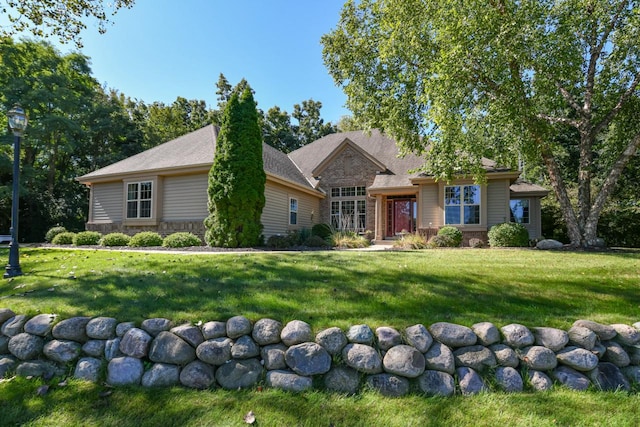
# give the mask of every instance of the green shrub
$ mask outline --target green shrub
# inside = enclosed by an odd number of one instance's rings
[[[45,236],[45,240],[48,242],[53,243],[53,239],[59,234],[67,232],[66,228],[62,226],[57,226],[48,230]]]
[[[437,235],[430,238],[428,242],[428,247],[432,248],[451,247],[456,247],[455,243],[450,236],[445,234],[446,235]]]
[[[504,223],[493,226],[488,232],[489,244],[492,247],[525,247],[529,245],[529,235],[527,229],[522,224],[516,223]]]
[[[287,248],[291,246],[289,236],[281,235],[273,235],[268,238],[266,242],[266,246],[270,248],[280,249]]]
[[[51,243],[55,245],[68,245],[73,244],[75,233],[71,232],[65,232],[57,234],[52,240]]]
[[[418,234],[403,234],[401,238],[395,241],[393,245],[394,248],[398,248],[410,250],[413,249],[425,249],[429,247],[427,242],[424,237]]]
[[[352,231],[339,231],[331,234],[331,243],[333,247],[344,248],[362,248],[370,246],[371,242],[364,237]]]
[[[109,247],[114,246],[128,246],[131,237],[123,233],[117,232],[113,232],[115,233],[110,233],[104,236],[100,241],[100,245]]]
[[[313,235],[309,237],[303,242],[304,247],[305,246],[310,247],[325,247],[329,246],[329,245],[326,240],[317,235]]]
[[[459,247],[462,242],[463,237],[462,233],[458,228],[451,226],[444,226],[438,231],[437,236],[445,236],[449,237],[451,242],[449,246],[452,247]]]
[[[202,242],[200,238],[192,233],[186,232],[176,232],[164,238],[162,245],[163,247],[178,248],[196,246],[201,246]]]
[[[94,231],[84,231],[76,234],[73,238],[73,245],[77,246],[81,246],[98,245],[100,240],[102,236],[101,233]]]
[[[134,235],[129,242],[128,246],[133,247],[145,247],[162,246],[163,240],[161,236],[157,232],[146,231],[145,232],[141,232]]]
[[[332,229],[331,228],[328,224],[324,223],[319,223],[321,224],[316,224],[312,227],[311,232],[312,235],[321,237],[322,239],[326,239],[330,237],[332,233]]]

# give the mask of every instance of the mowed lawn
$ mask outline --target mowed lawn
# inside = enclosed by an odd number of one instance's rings
[[[631,324],[640,321],[640,252],[547,252],[532,250],[465,249],[394,252],[323,251],[296,253],[178,254],[122,251],[22,248],[21,253],[22,277],[0,282],[0,305],[22,314],[55,313],[64,318],[77,315],[108,316],[139,322],[149,317],[167,317],[176,323],[221,320],[241,314],[254,321],[265,316],[285,322],[295,319],[307,321],[316,331],[335,325],[344,329],[363,322],[372,327],[391,326],[400,329],[418,323],[453,322],[468,326],[485,320],[501,326],[511,323],[568,329],[576,319]],[[498,392],[471,397],[431,398],[415,394],[399,399],[384,398],[370,391],[348,397],[320,391],[292,394],[269,389],[232,392],[219,390],[195,391],[178,387],[160,390],[136,388],[117,389],[70,380],[64,388],[55,383],[43,397],[36,392],[43,381],[18,378],[0,382],[0,425],[111,425],[115,426],[190,425],[244,425],[243,415],[252,410],[256,415],[256,425],[361,426],[454,425],[640,425],[640,399],[637,393],[572,392],[558,387],[550,393],[505,394]],[[0,250],[0,259],[7,259],[7,249]]]

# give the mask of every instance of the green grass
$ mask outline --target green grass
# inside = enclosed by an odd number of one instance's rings
[[[255,320],[265,316],[286,322],[295,318],[309,322],[316,331],[331,326],[347,327],[354,324],[402,328],[416,323],[453,322],[469,326],[488,320],[499,326],[514,322],[530,326],[553,326],[566,329],[580,317],[606,323],[634,323],[640,320],[639,302],[640,253],[549,252],[526,250],[431,250],[415,252],[356,252],[328,251],[301,253],[177,254],[22,248],[21,261],[24,276],[0,282],[0,305],[24,314],[55,313],[64,318],[76,315],[104,315],[138,322],[149,317],[164,316],[176,321],[224,320],[238,314]],[[147,390],[140,388],[114,389],[104,397],[105,386],[72,381],[65,388],[54,385],[44,397],[35,393],[43,381],[17,378],[0,383],[0,425],[105,425],[124,426],[169,425],[244,425],[242,415],[253,410],[260,426],[301,425],[305,426],[518,425],[604,425],[627,426],[640,425],[640,396],[636,393],[571,392],[558,387],[550,393],[486,394],[471,397],[429,398],[415,394],[399,399],[384,398],[370,392],[348,397],[322,392],[291,394],[275,390],[231,392],[219,390],[201,392],[178,388]],[[7,250],[0,250],[0,259],[7,259]]]

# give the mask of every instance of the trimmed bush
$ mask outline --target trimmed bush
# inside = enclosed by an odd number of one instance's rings
[[[123,233],[117,232],[113,232],[115,233],[110,233],[104,236],[100,241],[100,245],[109,247],[114,246],[127,246],[131,240],[131,236],[129,236]]]
[[[163,242],[162,237],[158,233],[149,231],[141,232],[133,236],[129,242],[128,246],[133,247],[145,247],[162,246]]]
[[[446,235],[437,235],[430,238],[428,242],[428,247],[432,248],[451,247],[456,247],[455,243],[450,236],[445,234]]]
[[[268,238],[266,242],[266,246],[270,248],[279,249],[287,248],[291,246],[291,243],[288,236],[282,235],[273,235]]]
[[[340,231],[332,234],[331,239],[332,246],[340,248],[362,248],[370,246],[371,242],[364,237],[352,231]]]
[[[55,245],[69,245],[73,244],[75,233],[71,232],[65,232],[57,234],[52,240],[51,243]]]
[[[312,235],[321,237],[322,239],[326,239],[330,237],[332,233],[331,227],[328,224],[324,223],[319,223],[321,224],[316,224],[312,226],[311,233]]]
[[[309,237],[303,242],[304,247],[305,246],[310,247],[328,247],[329,245],[326,240],[317,235],[313,235]]]
[[[53,243],[53,239],[59,234],[67,232],[66,228],[62,226],[57,226],[48,230],[45,236],[45,240],[48,242]]]
[[[524,247],[529,246],[529,235],[527,229],[522,224],[516,223],[504,223],[493,226],[488,232],[489,244],[492,247]]]
[[[458,247],[462,243],[463,235],[461,231],[457,228],[452,226],[445,226],[440,229],[437,234],[439,236],[446,236],[450,239],[451,243],[449,246],[454,247]]]
[[[404,234],[401,238],[395,241],[393,245],[394,248],[398,248],[410,250],[413,249],[425,249],[429,247],[427,242],[423,236],[416,234]]]
[[[162,245],[164,247],[177,248],[197,246],[201,246],[202,242],[200,238],[192,233],[186,232],[176,232],[164,238]]]
[[[100,240],[102,237],[101,233],[94,231],[84,231],[76,234],[73,238],[73,245],[78,246],[83,246],[98,245]]]

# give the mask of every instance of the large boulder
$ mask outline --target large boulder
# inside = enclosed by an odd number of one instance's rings
[[[142,358],[147,356],[150,345],[153,338],[148,333],[141,329],[133,328],[128,330],[122,338],[119,347],[121,352],[126,355],[137,358]]]
[[[603,361],[612,363],[619,367],[624,367],[630,365],[630,359],[629,355],[626,351],[621,345],[614,341],[605,341],[601,343],[607,348],[601,359]]]
[[[405,329],[405,335],[406,343],[414,347],[422,353],[426,353],[431,346],[433,342],[433,338],[426,327],[421,324],[415,324],[417,325],[410,326]]]
[[[199,360],[196,360],[183,367],[180,373],[180,383],[186,387],[197,389],[206,389],[215,384],[215,371],[214,367]]]
[[[337,366],[330,369],[323,377],[325,388],[330,391],[339,392],[337,393],[353,394],[357,393],[359,389],[360,379],[360,373],[351,368],[343,366]]]
[[[409,393],[409,380],[403,377],[387,373],[380,373],[382,374],[369,375],[366,380],[367,386],[372,389],[375,390],[384,396],[391,397],[400,397]]]
[[[107,384],[118,386],[125,385],[136,385],[140,383],[144,370],[143,362],[138,358],[126,356],[124,357],[118,357],[111,360],[108,365],[107,372]]]
[[[42,353],[44,345],[44,340],[42,337],[24,332],[11,337],[8,343],[8,349],[10,353],[19,359],[24,360],[28,360],[37,359]]]
[[[212,365],[222,365],[231,359],[231,348],[233,341],[229,338],[225,337],[221,337],[204,341],[204,342],[197,347],[196,352],[197,357],[202,361]]]
[[[196,359],[196,351],[191,345],[181,338],[173,333],[166,331],[161,331],[156,337],[151,344],[149,352],[149,359],[157,363],[161,363],[177,365],[185,365]]]
[[[4,355],[0,357],[0,379],[5,378],[8,374],[14,370],[17,364],[16,359],[12,356]]]
[[[35,316],[29,320],[24,324],[24,332],[44,337],[50,333],[53,327],[56,318],[56,314],[40,314]]]
[[[588,390],[586,389],[590,386],[590,382],[587,376],[568,366],[560,365],[551,371],[552,376],[559,382],[565,386],[573,390],[580,391]]]
[[[465,326],[455,324],[446,322],[439,322],[431,325],[429,331],[435,340],[450,347],[461,347],[476,345],[477,337],[473,330]]]
[[[59,365],[51,361],[43,360],[31,360],[22,362],[16,367],[15,371],[18,376],[25,377],[37,377],[50,378],[56,376],[63,376],[67,374],[67,368]]]
[[[493,352],[496,359],[496,363],[501,366],[508,367],[512,367],[516,368],[519,364],[519,360],[517,355],[515,351],[510,347],[504,344],[494,344],[488,347]]]
[[[617,333],[613,327],[609,325],[604,325],[593,321],[581,319],[582,320],[576,320],[573,324],[573,326],[577,326],[584,327],[593,331],[597,335],[600,340],[609,340],[615,337]]]
[[[590,351],[582,348],[570,346],[556,353],[556,355],[558,362],[579,371],[589,371],[597,367],[598,361],[598,357]]]
[[[511,324],[504,326],[500,329],[504,338],[504,343],[509,346],[513,348],[521,348],[533,345],[535,341],[534,335],[532,333],[528,328],[523,325],[517,324]]]
[[[24,326],[28,320],[28,317],[25,315],[15,315],[5,320],[0,328],[0,333],[5,336],[12,337],[20,333],[24,332]]]
[[[596,377],[592,377],[592,382],[603,391],[619,391],[617,390],[628,391],[631,389],[629,381],[625,377],[619,367],[609,362],[600,362],[596,371],[597,373]]]
[[[420,352],[414,347],[407,345],[396,345],[387,351],[383,359],[383,367],[386,372],[408,378],[415,378],[421,375],[425,369],[425,359],[422,353]]]
[[[226,325],[226,333],[228,337],[233,339],[238,338],[245,335],[250,335],[252,330],[252,326],[250,320],[243,316],[235,316],[227,320]]]
[[[156,337],[159,333],[165,331],[169,331],[173,327],[173,323],[169,319],[163,318],[153,318],[149,319],[145,319],[141,325],[141,329],[145,331],[153,337]]]
[[[331,367],[331,357],[327,351],[320,345],[314,342],[308,342],[289,347],[285,354],[285,361],[290,368],[299,375],[308,376],[323,374],[329,371]]]
[[[346,365],[360,372],[371,374],[376,374],[382,372],[382,361],[377,351],[372,347],[364,344],[350,343],[342,350],[342,357]]]
[[[197,326],[189,324],[184,324],[171,328],[169,331],[182,339],[195,349],[199,345],[204,342],[204,338],[201,330]]]
[[[261,358],[264,364],[265,369],[270,370],[283,370],[287,368],[287,365],[285,359],[285,355],[288,347],[281,343],[277,343],[279,344],[274,344],[265,346],[261,348]]]
[[[373,342],[374,336],[373,332],[369,326],[365,324],[358,325],[354,325],[349,328],[346,335],[349,342],[352,343],[371,345]]]
[[[445,372],[433,370],[426,370],[418,379],[418,384],[421,391],[428,395],[437,396],[450,396],[454,394],[455,390],[455,381],[452,375]]]
[[[269,387],[271,387],[293,392],[300,392],[308,390],[312,388],[312,378],[299,375],[293,372],[284,370],[274,370],[268,372],[266,376],[266,382]]]
[[[487,347],[500,341],[500,332],[498,328],[492,323],[488,322],[475,323],[471,328],[477,337],[477,343]]]
[[[400,334],[396,329],[389,327],[384,326],[376,328],[375,334],[379,348],[384,351],[388,350],[393,347],[402,344],[402,338]]]
[[[142,386],[147,387],[168,387],[180,384],[180,367],[176,365],[163,363],[155,363],[151,368],[144,373],[141,382]]]
[[[316,342],[325,348],[329,354],[333,355],[340,354],[343,348],[347,345],[348,341],[346,336],[342,330],[337,327],[332,327],[319,332],[316,336]]]
[[[252,336],[256,343],[261,346],[280,343],[281,338],[280,338],[283,327],[282,323],[276,320],[265,318],[256,321],[253,327]]]
[[[536,327],[531,329],[535,339],[535,344],[539,346],[543,346],[555,352],[564,348],[569,343],[569,337],[567,332],[559,329],[547,327]]]
[[[216,370],[215,377],[217,382],[222,388],[230,390],[236,390],[242,388],[250,388],[257,384],[262,375],[263,368],[260,362],[256,359],[249,359],[245,360],[233,360],[221,366]]]
[[[581,326],[573,326],[568,330],[569,343],[573,346],[580,347],[584,348],[588,350],[592,350],[596,344],[598,338],[594,331],[588,328]]]
[[[500,389],[504,391],[509,393],[516,392],[520,392],[523,390],[524,386],[522,378],[516,369],[511,367],[498,367],[495,374],[496,382]]]
[[[563,243],[553,239],[544,239],[539,241],[536,245],[536,249],[543,250],[547,250],[560,249],[564,247]]]
[[[460,367],[456,369],[456,373],[458,378],[458,383],[460,390],[463,395],[470,395],[477,394],[484,391],[488,391],[488,389],[480,375],[476,371],[471,368],[465,367]]]
[[[622,324],[612,324],[611,327],[615,330],[617,334],[613,339],[623,345],[629,346],[633,346],[640,343],[640,331],[634,327],[628,325]]]
[[[88,337],[94,339],[99,339],[104,340],[111,339],[116,337],[116,329],[118,322],[115,318],[107,317],[99,317],[91,319],[87,324],[86,327],[86,332]]]
[[[494,353],[489,349],[481,345],[475,345],[471,346],[463,347],[457,349],[453,352],[455,363],[457,367],[463,366],[472,368],[478,372],[482,372],[489,368],[494,368],[497,364]]]
[[[92,357],[84,357],[78,361],[74,370],[74,378],[92,382],[97,383],[100,379],[103,363],[100,359]]]
[[[235,359],[248,359],[256,357],[260,355],[260,349],[256,342],[248,335],[244,335],[236,339],[231,348],[231,357]]]
[[[121,322],[116,325],[116,337],[122,338],[126,333],[129,329],[135,328],[135,322],[129,321],[127,322]]]
[[[203,324],[201,328],[204,340],[208,340],[218,338],[226,337],[226,322],[216,321],[211,321]]]
[[[74,317],[60,321],[53,327],[52,332],[53,337],[60,340],[67,340],[76,341],[82,343],[86,342],[89,338],[86,332],[86,326],[92,318],[83,316],[81,317]]]
[[[53,339],[45,344],[43,350],[45,356],[54,361],[65,364],[75,360],[80,356],[82,344],[74,341],[66,340],[57,340]]]
[[[99,358],[103,357],[105,353],[105,349],[107,340],[90,340],[82,345],[82,352],[87,355],[92,357]]]
[[[110,340],[106,340],[105,342],[104,355],[106,360],[109,361],[114,358],[126,355],[120,351],[120,345],[122,338],[118,337]]]
[[[1,326],[8,320],[16,315],[11,309],[7,308],[0,308],[0,326]]]
[[[292,320],[286,324],[281,333],[281,340],[285,345],[290,346],[302,343],[307,342],[313,341],[313,333],[311,327],[308,323],[298,320]]]
[[[529,383],[532,388],[536,391],[545,391],[553,389],[553,382],[549,376],[543,372],[534,370],[529,370],[528,373]]]
[[[428,351],[424,354],[425,358],[425,369],[434,370],[445,372],[451,374],[455,373],[455,361],[453,353],[449,347],[443,344],[438,341],[434,341]]]
[[[526,347],[520,351],[520,359],[522,362],[528,369],[542,371],[547,371],[555,368],[558,362],[556,355],[551,349],[538,345]]]

